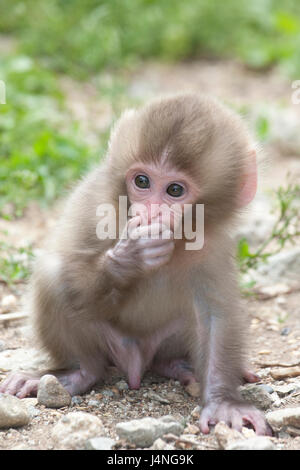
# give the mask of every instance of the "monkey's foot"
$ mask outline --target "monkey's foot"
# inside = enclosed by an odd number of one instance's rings
[[[28,396],[36,396],[37,394],[38,385],[40,378],[34,375],[23,373],[13,373],[5,380],[0,384],[0,393],[5,393],[15,395],[19,398],[24,398]]]
[[[98,382],[103,378],[102,375],[97,374],[89,372],[84,369],[77,369],[69,371],[57,373],[55,374],[57,378],[64,388],[69,392],[71,396],[80,395],[88,391]]]
[[[216,403],[212,402],[205,406],[202,411],[199,422],[200,430],[206,434],[210,432],[209,425],[214,425],[221,421],[225,422],[229,426],[241,432],[243,425],[250,424],[258,435],[272,435],[272,432],[265,419],[264,414],[251,405],[235,402],[227,402],[225,401],[221,403]]]
[[[163,376],[177,380],[183,385],[188,385],[192,383],[196,382],[196,379],[189,364],[184,360],[178,359],[174,359],[174,360],[158,362],[153,364],[151,370],[156,373]]]

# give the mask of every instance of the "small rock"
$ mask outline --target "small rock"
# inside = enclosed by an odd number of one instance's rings
[[[114,397],[114,394],[112,390],[103,390],[102,392],[102,396],[103,395],[107,397],[111,397],[110,398]]]
[[[26,399],[22,399],[22,401],[25,405],[27,408],[30,418],[33,418],[39,415],[40,415],[41,411],[37,408],[36,407],[37,403],[37,398],[24,398]]]
[[[279,368],[270,372],[270,375],[276,380],[280,380],[285,378],[294,377],[300,376],[300,368],[299,366],[297,367],[285,367]]]
[[[179,436],[183,431],[183,426],[171,416],[165,416],[159,419],[148,417],[137,420],[134,420],[116,424],[116,431],[120,438],[124,439],[140,447],[150,447],[156,439],[168,433],[172,433]]]
[[[170,403],[168,399],[165,398],[160,396],[161,395],[154,393],[156,392],[149,391],[148,395],[148,399],[149,398],[162,404],[168,404]]]
[[[268,422],[274,431],[279,431],[287,426],[293,426],[300,429],[300,407],[296,407],[294,408],[288,408],[272,411],[266,414],[266,418]]]
[[[30,415],[25,404],[19,399],[14,396],[6,394],[0,394],[0,429],[5,428],[16,427],[23,426],[29,423],[30,419]]]
[[[298,385],[294,383],[289,383],[291,384],[287,384],[280,386],[274,386],[274,388],[277,393],[280,397],[283,397],[293,392],[299,388],[299,385]]]
[[[232,429],[226,424],[221,421],[216,424],[214,431],[217,440],[221,449],[225,449],[229,444],[235,441],[238,441],[243,440],[243,436],[239,431]]]
[[[159,438],[155,440],[151,448],[151,449],[156,450],[164,450],[166,448],[167,444],[165,441],[160,438]]]
[[[92,438],[101,436],[103,432],[103,425],[100,419],[97,417],[85,412],[70,412],[62,417],[58,423],[54,427],[52,433],[53,442],[55,443],[58,449],[83,449],[86,441]]]
[[[260,409],[265,410],[269,408],[272,405],[273,401],[268,392],[262,388],[255,384],[247,384],[247,385],[240,387],[240,391],[243,398],[248,402],[253,404]]]
[[[275,392],[271,395],[272,403],[273,401],[273,406],[278,407],[281,405],[281,400],[278,395],[277,392],[273,391]]]
[[[290,435],[294,437],[296,437],[300,436],[300,428],[297,428],[293,426],[288,426],[286,430],[286,432]]]
[[[89,405],[87,406],[99,407],[100,403],[101,404],[99,400],[89,400],[87,404]]]
[[[0,340],[0,352],[4,351],[6,349],[6,345],[4,341]]]
[[[198,426],[192,424],[188,424],[185,428],[184,430],[184,434],[191,434],[195,435],[200,433],[200,430]]]
[[[129,388],[129,387],[126,381],[125,380],[121,380],[115,384],[116,388],[120,391],[128,390]]]
[[[270,439],[266,437],[262,436],[258,436],[250,439],[236,441],[231,443],[227,446],[226,446],[225,450],[276,450],[276,447]]]
[[[15,296],[11,294],[11,295],[4,296],[1,303],[1,309],[2,313],[6,313],[11,312],[16,309],[17,304],[17,300]]]
[[[280,333],[280,335],[285,336],[289,335],[289,334],[291,330],[290,328],[286,327],[282,329]]]
[[[179,394],[175,392],[169,392],[167,393],[166,394],[166,399],[170,400],[168,401],[170,402],[181,403],[182,401],[182,396]]]
[[[270,394],[274,393],[274,387],[273,389],[270,385],[264,384],[261,384],[257,385],[257,386],[262,389],[266,392]]]
[[[185,388],[185,389],[189,395],[195,398],[200,397],[201,395],[201,388],[199,383],[195,382],[188,384]]]
[[[106,437],[96,437],[88,440],[85,444],[85,449],[88,450],[111,450],[116,443],[116,441],[110,438]]]
[[[65,406],[69,406],[71,402],[71,396],[63,387],[55,376],[47,374],[42,377],[39,383],[38,389],[37,398],[39,404],[44,405],[49,408],[60,408]]]
[[[191,417],[195,419],[200,419],[200,418],[202,407],[198,405],[199,406],[197,406],[193,409],[191,413]]]
[[[84,401],[81,396],[77,395],[71,398],[71,404],[72,406],[81,405]]]

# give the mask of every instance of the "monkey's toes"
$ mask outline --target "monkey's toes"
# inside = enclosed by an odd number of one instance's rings
[[[210,431],[210,425],[214,425],[221,421],[225,422],[230,427],[239,431],[241,431],[243,425],[251,424],[257,435],[272,435],[272,432],[264,417],[263,413],[258,410],[254,407],[250,405],[246,405],[238,403],[237,404],[224,402],[220,404],[211,403],[205,406],[201,413],[199,424],[200,429],[204,434],[208,434]]]
[[[0,384],[0,392],[5,393],[16,396],[19,398],[24,398],[28,396],[36,396],[38,387],[39,379],[30,377],[27,375],[20,373],[16,373],[11,375],[5,380]]]

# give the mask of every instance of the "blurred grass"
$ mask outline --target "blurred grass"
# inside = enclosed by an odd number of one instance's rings
[[[107,135],[99,135],[97,148],[92,148],[66,110],[59,80],[59,73],[90,81],[92,76],[101,96],[108,100],[115,115],[119,114],[128,100],[122,81],[118,79],[120,68],[132,67],[138,62],[151,57],[173,61],[201,57],[231,57],[238,58],[250,66],[259,68],[277,64],[292,76],[300,72],[300,2],[296,0],[287,0],[283,3],[278,0],[187,0],[74,0],[12,1],[0,0],[0,34],[13,39],[14,43],[13,51],[1,52],[0,69],[0,79],[6,83],[6,104],[0,104],[0,217],[20,216],[30,200],[37,200],[44,204],[52,203],[68,183],[77,178],[104,154]],[[262,117],[256,124],[256,132],[260,138],[267,138],[269,130],[268,121]],[[97,77],[104,70],[109,71],[114,78],[109,86],[100,83]]]
[[[289,73],[296,76],[300,69],[300,0],[225,0],[140,0],[46,0],[38,2],[34,0],[19,1],[11,0],[8,7],[7,0],[0,0],[0,32],[11,35],[20,39],[20,51],[35,57],[40,57],[47,66],[58,71],[84,78],[104,67],[118,67],[133,63],[137,60],[154,57],[164,60],[177,60],[203,56],[216,57],[236,57],[253,67],[264,67],[277,63]]]
[[[54,201],[67,183],[75,179],[93,163],[99,158],[100,149],[92,149],[84,142],[75,123],[69,120],[64,107],[64,101],[55,76],[28,57],[24,56],[13,56],[0,61],[0,75],[6,84],[6,104],[1,104],[0,109],[0,217],[20,216],[29,201],[34,199],[44,204],[48,204]]]

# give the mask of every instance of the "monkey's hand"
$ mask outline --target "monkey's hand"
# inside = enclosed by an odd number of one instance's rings
[[[213,401],[204,406],[200,416],[199,425],[202,432],[206,434],[210,432],[209,425],[214,425],[221,421],[225,422],[229,426],[241,432],[243,425],[250,424],[258,435],[272,435],[272,431],[268,425],[262,412],[258,410],[253,406],[238,400],[236,402],[232,401],[214,402]]]
[[[160,222],[154,222],[149,225],[141,225],[141,219],[139,215],[129,220],[125,229],[128,236],[119,240],[115,247],[107,251],[106,255],[119,271],[125,279],[134,277],[142,272],[146,273],[162,266],[170,260],[174,249],[173,233],[164,225]]]

